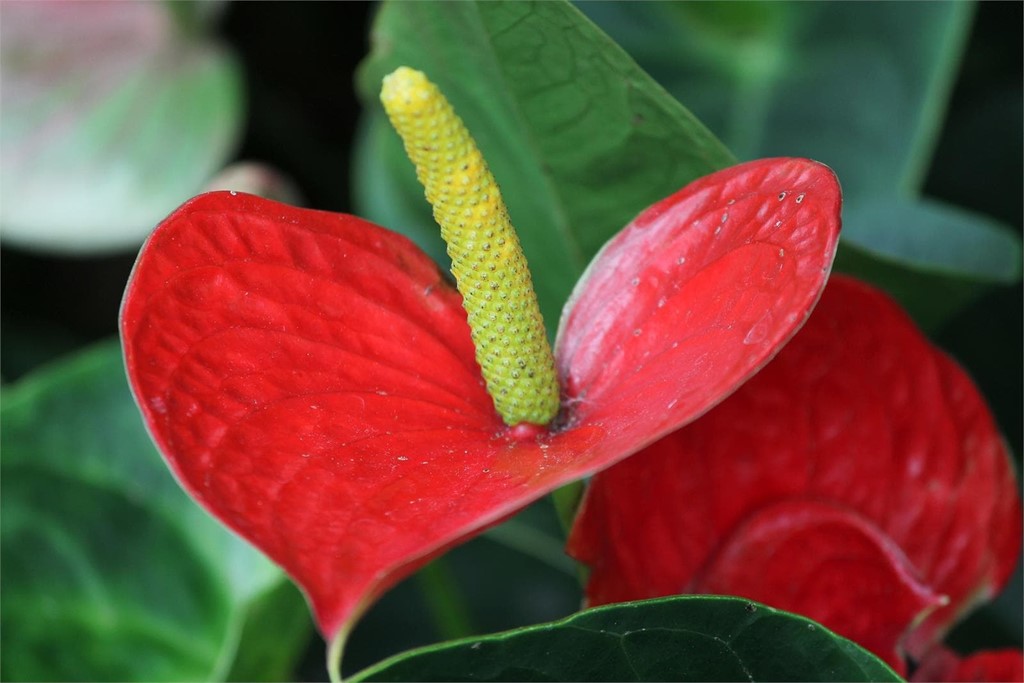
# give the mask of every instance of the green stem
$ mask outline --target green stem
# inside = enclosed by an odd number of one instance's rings
[[[582,479],[558,488],[550,494],[566,538],[570,534],[577,511],[585,490],[585,485]],[[577,576],[581,585],[585,587],[589,574],[589,570],[584,564],[576,563],[575,567]]]
[[[441,557],[436,559],[419,571],[416,578],[438,633],[442,640],[451,640],[467,637],[474,633],[468,607],[445,558]]]
[[[334,638],[330,642],[327,653],[327,666],[329,677],[331,683],[342,683],[341,670],[341,658],[348,632],[348,628],[344,628],[336,634]]]
[[[542,563],[556,570],[572,576],[576,576],[576,563],[566,555],[564,548],[564,538],[550,535],[516,519],[512,519],[485,532],[484,537]]]

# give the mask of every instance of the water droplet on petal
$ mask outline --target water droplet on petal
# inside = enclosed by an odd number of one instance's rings
[[[766,312],[748,331],[743,341],[744,344],[748,345],[761,343],[767,337],[769,328],[772,321],[772,316],[771,312]]]

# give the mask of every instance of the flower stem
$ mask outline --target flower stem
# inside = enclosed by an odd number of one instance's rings
[[[327,665],[329,680],[333,683],[342,683],[341,670],[341,659],[348,633],[347,627],[339,631],[329,643],[327,654]]]
[[[416,577],[441,640],[452,640],[469,636],[474,633],[469,610],[445,559],[441,557],[434,560],[420,570]]]

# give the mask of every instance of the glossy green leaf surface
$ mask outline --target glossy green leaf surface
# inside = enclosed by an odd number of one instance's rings
[[[594,253],[643,209],[696,179],[734,162],[732,155],[695,118],[639,68],[632,59],[568,3],[556,2],[530,4],[517,2],[383,3],[372,31],[373,50],[358,76],[360,94],[378,120],[382,115],[376,103],[382,77],[401,64],[421,70],[442,89],[473,134],[499,183],[528,258],[548,329],[553,330],[566,297]],[[363,216],[418,239],[432,255],[439,256],[429,209],[398,140],[382,120],[367,123],[356,160],[358,212]]]
[[[4,7],[0,92],[4,105],[0,136],[4,152],[0,168],[0,225],[4,242],[25,248],[60,253],[100,253],[127,250],[138,245],[161,217],[198,191],[234,150],[243,114],[241,72],[232,55],[210,40],[186,34],[168,5],[154,2],[93,3],[81,2],[10,3]]]
[[[805,680],[879,681],[899,679],[891,669],[863,649],[807,619],[734,597],[679,596],[665,599],[619,604],[588,610],[558,622],[424,648],[394,657],[357,675],[353,680],[394,681],[404,680],[545,681],[604,680],[637,681],[672,680],[682,681]]]
[[[280,572],[251,548],[207,516],[178,487],[149,440],[127,387],[118,344],[106,343],[29,376],[5,390],[0,410],[3,487],[1,544],[2,548],[2,677],[6,680],[210,680],[224,677],[234,659],[244,619],[253,600],[282,581]],[[272,676],[287,676],[291,660],[279,664]],[[260,628],[275,629],[274,620],[264,620]],[[301,598],[297,606],[310,629]],[[291,658],[302,643],[292,643]]]

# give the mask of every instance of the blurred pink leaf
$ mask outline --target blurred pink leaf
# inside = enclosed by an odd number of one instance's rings
[[[93,1],[3,2],[0,26],[0,146],[0,227],[3,241],[31,249],[77,253],[106,252],[135,247],[165,214],[197,192],[233,151],[243,113],[240,73],[232,57],[218,46],[182,32],[165,2],[97,2]]]

